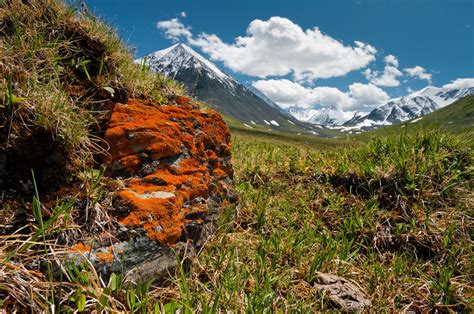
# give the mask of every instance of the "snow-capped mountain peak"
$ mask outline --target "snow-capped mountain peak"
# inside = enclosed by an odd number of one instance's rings
[[[320,125],[339,125],[352,118],[358,113],[354,111],[349,111],[345,112],[333,106],[329,107],[325,107],[320,109],[304,109],[296,107],[292,107],[287,110],[290,114],[299,120],[310,123]]]
[[[164,76],[175,78],[179,71],[190,68],[199,69],[203,69],[207,75],[218,80],[231,87],[238,83],[233,78],[221,71],[218,67],[191,48],[185,44],[181,43],[178,43],[170,47],[150,54],[140,59],[136,60],[137,63],[141,63],[145,61],[152,69],[156,70],[158,69]]]

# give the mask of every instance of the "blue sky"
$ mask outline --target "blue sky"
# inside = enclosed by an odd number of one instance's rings
[[[459,78],[474,78],[474,0],[385,0],[335,1],[295,0],[291,1],[265,0],[216,1],[212,0],[196,1],[186,0],[163,1],[151,0],[85,0],[90,9],[118,29],[120,34],[128,44],[136,48],[136,57],[168,47],[177,40],[187,42],[197,51],[209,57],[223,69],[245,83],[260,81],[263,89],[276,82],[286,88],[291,86],[288,82],[295,83],[311,92],[313,88],[320,87],[336,88],[345,93],[349,93],[349,87],[354,83],[375,85],[391,97],[406,94],[408,89],[417,90],[429,84],[441,86]],[[274,38],[262,38],[261,32],[270,30],[274,27],[296,31],[301,35],[297,47],[310,50],[305,57],[295,52],[294,56],[282,45],[282,57],[286,59],[280,61],[273,42]],[[317,27],[325,40],[337,42],[339,46],[328,54],[339,55],[339,60],[327,60],[318,54],[317,34],[311,33]],[[258,60],[247,60],[266,39],[274,49],[261,50],[269,54],[269,64],[259,68]],[[357,46],[356,40],[375,49],[364,48],[366,62],[360,62],[360,55],[352,53]],[[240,35],[253,42],[244,49],[239,49],[234,40]],[[247,29],[255,19],[263,21],[256,29],[259,35],[247,33]],[[242,59],[245,65],[224,55],[223,49],[234,51],[236,57]],[[297,74],[305,65],[313,69],[307,78]],[[266,69],[274,64],[284,64],[289,63],[286,70]],[[323,68],[325,63],[334,62],[334,69],[341,67],[340,71]],[[158,21],[174,21],[163,26],[160,30],[157,26]],[[204,33],[208,34],[204,42],[197,39]],[[209,34],[215,35],[219,42],[211,41]],[[287,60],[304,58],[295,64]],[[286,97],[273,90],[275,97]],[[271,17],[280,17],[284,19],[271,21]],[[173,36],[177,26],[180,36]],[[305,101],[311,104],[314,94]],[[189,31],[190,35],[183,35],[183,30]],[[388,66],[386,76],[383,71]]]

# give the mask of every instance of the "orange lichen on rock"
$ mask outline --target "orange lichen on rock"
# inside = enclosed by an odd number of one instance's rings
[[[89,253],[91,251],[91,247],[83,244],[82,242],[78,242],[77,244],[70,248],[71,253],[72,252]]]
[[[232,168],[230,164],[230,132],[219,114],[213,111],[202,111],[187,97],[177,97],[176,104],[161,105],[148,101],[131,100],[126,104],[117,104],[114,109],[104,138],[110,147],[107,160],[111,177],[121,177],[126,187],[118,192],[118,197],[128,205],[127,215],[118,221],[128,227],[143,228],[151,239],[167,244],[174,244],[180,239],[186,226],[192,219],[187,219],[195,212],[197,216],[194,222],[201,223],[205,220],[200,217],[209,211],[209,198],[215,194],[220,196],[220,188],[226,186],[232,175]],[[188,206],[191,201],[199,205]]]
[[[95,252],[94,254],[96,255],[100,262],[111,263],[113,260],[113,254],[111,253],[107,253]]]

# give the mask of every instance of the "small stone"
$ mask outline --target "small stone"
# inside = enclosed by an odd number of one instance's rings
[[[335,275],[318,272],[315,280],[314,287],[319,291],[324,292],[335,306],[345,311],[361,311],[371,306],[371,301],[366,297],[364,292],[358,287],[344,278]]]

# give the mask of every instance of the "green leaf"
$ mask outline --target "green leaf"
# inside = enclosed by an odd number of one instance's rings
[[[169,313],[175,313],[177,309],[177,304],[175,300],[164,305],[164,312],[168,314]]]
[[[114,273],[113,272],[109,280],[109,285],[112,291],[116,291],[118,287],[118,282],[117,284],[118,279],[117,275]]]
[[[11,103],[13,104],[17,104],[22,102],[26,100],[27,100],[27,98],[19,97],[18,97],[14,95],[12,95],[11,98]]]
[[[86,299],[86,295],[82,293],[81,293],[77,301],[77,305],[78,311],[85,311]]]

